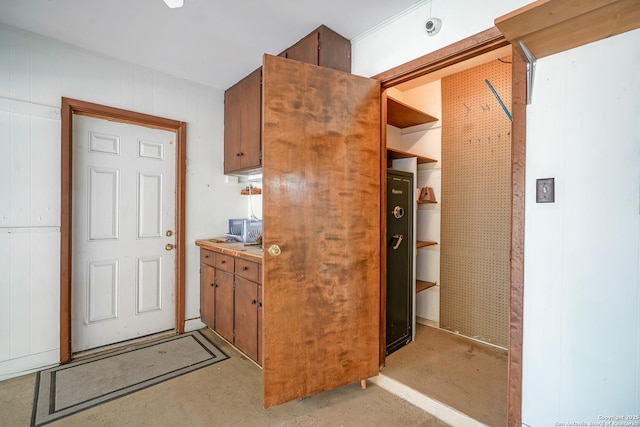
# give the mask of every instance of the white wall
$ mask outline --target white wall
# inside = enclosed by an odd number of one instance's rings
[[[245,217],[247,201],[238,196],[241,185],[226,184],[223,173],[223,92],[27,33],[0,24],[0,380],[57,362],[59,357],[59,278],[60,204],[60,103],[63,96],[187,122],[186,267],[186,318],[199,319],[199,255],[193,240],[223,234],[227,229],[226,219],[232,216]],[[189,329],[202,326],[197,319],[187,323]]]
[[[530,426],[551,426],[564,422],[599,422],[598,416],[635,415],[640,414],[640,294],[639,290],[640,260],[640,129],[637,123],[640,113],[640,81],[636,76],[640,63],[640,31],[636,30],[540,60],[537,65],[533,104],[527,107],[527,135],[525,241],[525,277],[523,393],[523,422]],[[524,5],[529,1],[477,3],[458,0],[434,0],[432,15],[443,20],[443,28],[436,37],[427,37],[420,28],[429,14],[429,5],[420,5],[410,12],[354,40],[352,69],[356,74],[371,76],[448,45],[492,26],[494,18]],[[557,193],[555,204],[535,204],[535,178],[555,177]]]
[[[488,29],[494,26],[494,19],[531,2],[530,0],[492,0],[488,2],[477,2],[461,0],[434,0],[432,1],[419,1],[414,7],[352,40],[352,73],[368,77],[383,72],[421,56],[447,46],[460,40]],[[442,19],[442,28],[436,36],[427,36],[424,26],[425,22],[430,16]]]
[[[599,422],[598,416],[640,414],[640,291],[640,197],[640,81],[636,75],[640,64],[640,31],[636,30],[540,60],[537,65],[532,104],[527,109],[527,165],[526,173],[523,421],[532,426],[553,425],[557,422]],[[555,177],[556,202],[552,204],[535,204],[535,179]]]

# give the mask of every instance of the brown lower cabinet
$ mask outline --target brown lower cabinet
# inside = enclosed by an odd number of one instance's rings
[[[234,318],[234,274],[218,269],[216,269],[215,279],[214,311],[215,313],[214,330],[229,342],[235,343]]]
[[[230,255],[201,248],[200,285],[201,321],[247,356],[261,365],[262,361],[262,305],[261,262],[251,261]]]
[[[209,265],[201,263],[200,270],[200,313],[202,322],[208,326],[210,325],[214,325],[215,315],[215,303],[214,299],[215,291],[215,269]]]
[[[258,291],[260,286],[256,283],[237,276],[235,284],[235,297],[234,314],[235,336],[235,345],[240,349],[248,356],[254,360],[258,361],[258,310],[259,296]]]

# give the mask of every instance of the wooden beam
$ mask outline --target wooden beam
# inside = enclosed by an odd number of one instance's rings
[[[632,30],[640,27],[640,2],[633,0],[539,0],[500,17],[495,20],[495,24],[509,41],[515,45],[522,41],[537,60],[541,58]]]

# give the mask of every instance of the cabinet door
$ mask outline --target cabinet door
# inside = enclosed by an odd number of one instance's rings
[[[322,26],[317,29],[319,36],[318,59],[318,65],[349,73],[351,72],[351,42],[326,26]]]
[[[233,343],[233,297],[233,285],[234,275],[216,268],[215,277],[215,306],[214,310],[215,320],[215,331],[229,342]]]
[[[235,85],[228,89],[225,93],[224,124],[224,174],[255,169],[261,166],[262,151],[261,130],[261,69],[257,69]]]
[[[210,266],[215,267],[215,252],[202,248],[200,250],[200,260],[201,264],[205,264]]]
[[[241,258],[236,258],[234,267],[236,275],[257,283],[260,281],[259,276],[259,263],[251,261],[246,260]]]
[[[205,264],[200,264],[200,311],[201,321],[209,327],[209,328],[214,329],[215,316],[214,311],[215,279],[215,269],[210,266]]]
[[[258,285],[254,282],[249,281],[236,275],[235,294],[235,346],[253,360],[258,361],[258,345],[257,341],[258,321]]]
[[[265,251],[263,266],[264,325],[263,374],[263,395],[265,407],[301,398],[377,375],[379,364],[381,213],[380,85],[377,81],[265,54],[263,66],[263,135],[265,150],[263,166],[263,207],[263,240]]]
[[[319,39],[318,41],[319,33],[314,31],[289,48],[280,55],[286,58],[295,60],[311,64],[318,65],[319,45]]]
[[[257,335],[257,361],[262,367],[263,361],[263,305],[262,286],[258,284],[258,312]]]
[[[351,42],[326,26],[322,25],[295,44],[280,54],[279,56],[311,64],[347,72],[351,72]]]

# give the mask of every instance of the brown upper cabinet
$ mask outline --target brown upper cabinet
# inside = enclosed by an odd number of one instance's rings
[[[225,92],[224,123],[224,173],[247,172],[260,168],[262,163],[261,122],[261,77],[262,69],[259,68],[230,88]]]
[[[224,174],[247,174],[262,168],[261,110],[262,102],[261,85],[263,68],[259,68],[237,83],[225,92],[224,123]],[[279,56],[303,62],[350,73],[351,67],[351,42],[327,27],[322,25],[295,44],[282,52]]]
[[[343,37],[326,26],[322,25],[292,46],[282,52],[279,56],[303,62],[350,73],[351,71],[351,44],[349,40]]]

